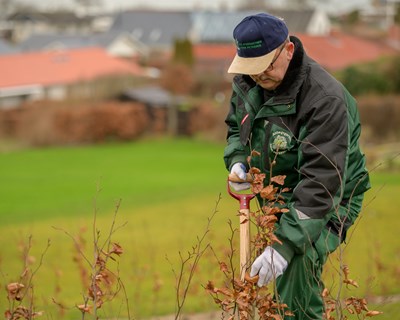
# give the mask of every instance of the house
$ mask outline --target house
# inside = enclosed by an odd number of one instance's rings
[[[77,35],[62,33],[54,33],[48,34],[44,33],[32,35],[24,41],[22,41],[18,46],[21,52],[34,51],[41,51],[71,49],[90,47],[96,46],[104,48],[111,56],[123,58],[138,58],[147,55],[148,49],[145,45],[126,32],[112,31],[101,33],[97,33],[85,35]]]
[[[192,25],[190,12],[182,11],[166,11],[136,10],[118,13],[110,29],[111,31],[124,31],[129,33],[136,39],[146,45],[150,48],[156,50],[165,50],[169,51],[173,47],[174,41],[178,39],[182,40],[187,38]]]
[[[167,54],[172,51],[176,40],[190,39],[194,43],[232,43],[232,30],[246,15],[258,13],[254,11],[205,12],[175,11],[133,10],[117,13],[108,31],[94,33],[93,26],[97,20],[93,16],[77,17],[71,13],[18,13],[9,17],[9,21],[13,27],[13,40],[20,43],[21,51],[44,50],[55,48],[75,48],[91,46],[101,46],[114,56],[123,57],[139,56],[144,57],[160,53]],[[305,10],[276,10],[272,13],[285,19],[291,31],[315,35],[327,34],[330,29],[329,18],[322,12],[315,9],[307,9]]]
[[[193,12],[185,11],[167,11],[136,10],[118,13],[110,30],[115,30],[128,32],[143,43],[154,49],[170,50],[173,46],[175,39],[189,39],[194,43],[225,42],[232,42],[232,32],[235,26],[247,15],[258,13],[258,11],[237,11],[217,12],[197,11]],[[329,33],[330,29],[330,21],[328,16],[322,11],[315,9],[308,9],[304,10],[274,10],[270,12],[283,18],[287,23],[289,28],[295,32],[301,32],[314,35],[321,35]]]
[[[196,63],[196,69],[198,72],[205,73],[216,74],[221,76],[225,76],[230,64],[235,55],[236,51],[235,46],[231,43],[224,43],[220,44],[216,43],[199,43],[193,46],[193,51]]]
[[[7,41],[0,38],[0,55],[11,54],[18,52],[18,49],[14,46],[7,42]]]
[[[25,101],[44,99],[57,100],[65,99],[72,90],[76,94],[82,96],[86,96],[90,95],[92,89],[91,82],[101,77],[116,75],[127,75],[139,77],[144,76],[144,72],[137,64],[112,57],[103,48],[93,47],[80,49],[42,52],[34,52],[13,54],[0,56],[0,70],[2,70],[0,77],[0,108],[14,107]]]
[[[396,13],[396,5],[398,5],[399,1],[393,0],[387,0],[383,1],[373,1],[367,5],[363,7],[360,11],[360,17],[363,22],[370,26],[383,30],[387,30],[394,24]]]
[[[293,34],[300,38],[307,53],[329,71],[333,72],[347,67],[354,64],[372,61],[386,55],[387,56],[398,54],[398,52],[389,46],[375,41],[366,40],[358,37],[338,32],[333,32],[329,35],[325,36],[317,36],[299,33]],[[210,73],[222,75],[226,75],[227,70],[236,52],[235,47],[233,43],[224,43],[220,44],[214,43],[198,43],[193,47],[197,70],[206,73]]]
[[[388,32],[387,44],[391,47],[399,51],[400,51],[400,26],[398,25],[392,25]]]
[[[180,104],[184,103],[185,98],[181,96],[177,96],[158,86],[151,85],[149,86],[131,88],[122,93],[120,97],[120,101],[133,101],[143,103],[146,107],[147,113],[152,122],[149,128],[148,128],[151,133],[161,133],[168,132],[172,134],[182,134],[187,133],[187,125],[188,111],[179,109]]]
[[[233,12],[195,12],[192,16],[192,27],[190,33],[190,39],[195,43],[203,42],[210,43],[232,42],[232,34],[235,27],[244,17],[259,13],[259,11],[235,11]],[[293,10],[280,10],[272,9],[267,11],[272,14],[283,18],[288,26],[290,31],[312,35],[328,35],[331,29],[331,25],[329,17],[322,11],[315,9]]]
[[[79,17],[70,12],[34,12],[28,11],[24,12],[20,11],[15,13],[14,13],[7,17],[7,24],[9,31],[9,40],[15,43],[18,43],[28,38],[31,34],[40,33],[54,33],[61,32],[73,34],[81,33],[87,33],[92,32],[92,17]]]
[[[305,34],[296,34],[302,40],[304,48],[309,55],[327,69],[331,71],[336,71],[355,64],[374,61],[383,56],[392,56],[398,54],[398,52],[384,43],[380,43],[376,41],[368,40],[355,36],[339,32],[334,32],[327,36],[312,36]]]

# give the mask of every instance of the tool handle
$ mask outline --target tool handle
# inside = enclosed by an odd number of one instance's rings
[[[244,280],[246,271],[249,269],[251,256],[250,251],[250,221],[249,223],[250,215],[250,209],[240,209],[239,214],[240,212],[240,277],[242,281]]]
[[[251,254],[250,253],[250,202],[256,195],[253,193],[249,193],[245,194],[241,193],[236,193],[232,192],[229,182],[232,176],[233,179],[238,179],[237,175],[229,175],[227,183],[227,189],[229,194],[235,199],[239,200],[240,208],[239,212],[240,220],[240,272],[241,280],[244,280],[246,272],[250,265]],[[235,181],[246,182],[239,179]]]
[[[234,174],[229,174],[228,179],[229,181],[239,183],[248,182],[250,183],[254,181],[253,176],[249,173],[246,174],[246,180],[244,180],[240,179],[237,175],[233,173]]]

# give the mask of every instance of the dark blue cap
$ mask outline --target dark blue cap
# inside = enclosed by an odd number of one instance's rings
[[[236,56],[227,72],[231,73],[252,74],[258,74],[267,68],[274,57],[275,51],[288,37],[288,29],[283,19],[266,13],[261,13],[245,17],[235,28],[233,32],[233,36],[235,41],[237,52]]]

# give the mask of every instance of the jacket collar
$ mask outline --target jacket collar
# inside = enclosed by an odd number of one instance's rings
[[[271,92],[264,90],[266,96],[273,97],[274,104],[277,103],[287,103],[295,101],[297,95],[304,81],[306,73],[306,68],[305,57],[306,57],[303,46],[300,40],[296,36],[291,36],[290,39],[294,44],[295,46],[293,57],[289,65],[288,69],[282,82],[275,91]]]

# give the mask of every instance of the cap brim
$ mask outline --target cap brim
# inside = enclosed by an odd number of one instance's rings
[[[236,55],[231,64],[228,70],[228,73],[244,74],[249,75],[254,75],[259,74],[265,71],[268,67],[272,61],[275,55],[276,49],[267,54],[263,56],[257,57],[251,57],[247,58],[241,57],[236,54]]]

